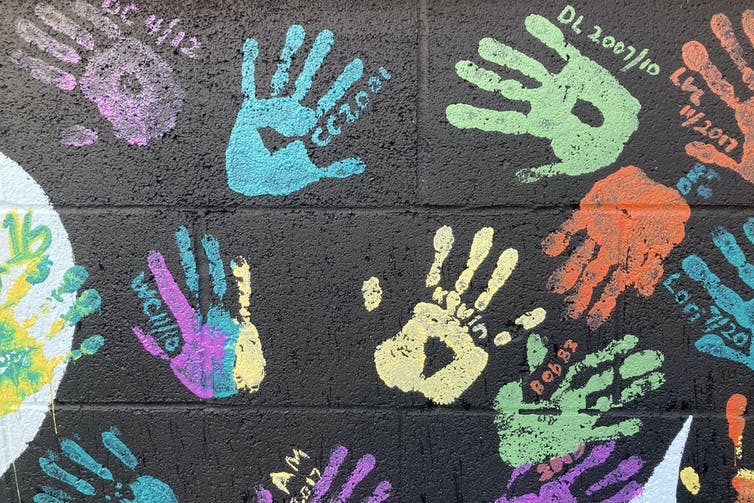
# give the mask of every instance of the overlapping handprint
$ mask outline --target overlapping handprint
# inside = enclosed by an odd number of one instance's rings
[[[638,418],[626,419],[615,424],[604,424],[603,414],[613,409],[621,407],[660,387],[665,381],[664,374],[659,371],[664,359],[661,352],[653,350],[634,351],[639,339],[631,334],[611,342],[603,349],[587,355],[584,359],[570,366],[560,385],[549,398],[532,402],[524,401],[524,385],[518,381],[505,384],[498,392],[494,406],[498,413],[495,420],[500,438],[500,457],[511,466],[535,463],[576,450],[579,445],[631,436],[638,432],[643,422]],[[530,372],[540,366],[547,352],[538,336],[530,336],[527,350]],[[623,385],[618,397],[613,397],[613,387],[617,382]],[[622,359],[616,373],[613,362]],[[541,347],[531,347],[532,343]]]
[[[245,98],[233,127],[226,152],[226,168],[230,189],[248,196],[289,194],[324,178],[343,178],[364,172],[365,164],[359,157],[346,158],[325,167],[316,166],[311,160],[303,138],[315,131],[318,121],[335,107],[365,72],[361,58],[355,58],[347,64],[334,82],[313,108],[303,104],[314,77],[334,44],[334,34],[328,30],[321,31],[317,36],[289,96],[281,95],[291,79],[289,75],[292,59],[304,42],[305,32],[301,25],[293,25],[289,28],[276,71],[271,80],[271,98],[258,98],[255,79],[255,62],[259,53],[258,41],[249,38],[243,45],[242,90]],[[260,131],[264,128],[269,128],[292,141],[273,153],[264,143]],[[339,112],[347,112],[347,122],[354,122],[358,117],[358,112],[351,114],[349,106],[344,104]],[[328,121],[328,131],[335,135],[334,125]],[[318,146],[325,146],[330,141],[317,141]],[[388,71],[381,69],[384,78],[389,78]]]
[[[348,453],[348,449],[341,445],[332,451],[328,464],[323,471],[321,477],[313,487],[308,503],[320,503],[331,495],[327,501],[335,503],[346,503],[350,501],[357,486],[366,478],[376,465],[376,458],[371,454],[366,454],[358,460],[354,469],[349,475],[336,496],[330,490],[334,480],[338,475]],[[361,503],[379,503],[389,499],[392,489],[391,482],[384,480],[377,484],[371,495],[362,499]],[[272,493],[260,485],[256,490],[257,503],[273,503]]]
[[[252,392],[257,391],[264,377],[265,362],[257,329],[252,322],[249,309],[251,292],[250,269],[246,259],[240,256],[229,263],[238,288],[239,315],[233,318],[224,303],[227,287],[225,267],[220,256],[219,243],[212,235],[202,237],[202,246],[209,262],[209,269],[214,297],[204,316],[199,305],[199,276],[188,230],[183,226],[175,233],[187,286],[197,306],[192,307],[167,267],[164,257],[159,251],[150,251],[147,262],[162,300],[168,308],[180,332],[180,341],[168,342],[163,349],[158,336],[134,325],[133,332],[149,353],[169,362],[174,374],[193,393],[200,398],[220,398],[233,395],[244,388]],[[133,286],[144,300],[144,312],[149,313],[151,308],[147,305],[156,300],[156,292],[145,291],[141,283],[144,277],[142,272],[135,280]]]
[[[50,36],[36,24],[24,18],[17,20],[16,31],[22,39],[59,61],[62,68],[30,55],[21,49],[12,50],[10,59],[37,80],[67,92],[80,88],[86,98],[97,106],[101,115],[113,125],[115,136],[135,145],[143,146],[173,129],[182,106],[184,94],[179,82],[166,62],[149,47],[136,39],[122,36],[120,26],[98,8],[83,0],[73,0],[71,7],[76,16],[75,20],[62,11],[46,3],[37,4],[34,11],[40,22],[56,31],[66,42],[62,42]],[[61,143],[73,146],[87,146],[98,139],[97,131],[76,124],[62,132]],[[106,48],[99,48],[92,33],[80,23],[92,24],[112,45]],[[78,79],[69,71],[82,61],[81,51],[88,55],[88,63],[82,76]]]
[[[733,112],[743,137],[741,160],[736,161],[711,143],[696,141],[688,143],[685,148],[688,154],[702,162],[714,164],[731,170],[737,173],[748,182],[754,183],[754,94],[744,99],[740,93],[737,94],[733,84],[725,78],[716,65],[711,61],[706,46],[695,40],[686,43],[682,50],[683,60],[689,69],[700,74],[712,92],[720,98]],[[730,19],[723,13],[717,13],[711,19],[711,29],[740,72],[741,81],[754,93],[754,72],[744,56],[743,50],[736,36]],[[742,15],[742,27],[750,42],[754,47],[754,10],[745,10]]]
[[[126,484],[116,480],[116,474],[96,460],[72,438],[61,438],[60,443],[62,456],[52,451],[48,451],[47,455],[39,458],[39,466],[47,476],[68,486],[63,489],[45,485],[34,497],[34,503],[69,503],[73,501],[117,501],[121,503],[177,503],[178,501],[173,491],[165,482],[148,475],[140,475],[127,485],[128,491],[124,488]],[[139,463],[135,455],[119,437],[121,433],[114,427],[101,434],[102,442],[108,451],[129,471],[134,471]],[[106,493],[99,493],[91,481],[77,476],[60,465],[63,458],[86,470],[89,477],[98,479],[96,487],[107,486]],[[133,498],[128,497],[130,492]]]
[[[432,295],[433,302],[418,302],[414,308],[412,317],[396,335],[378,345],[375,351],[375,363],[379,376],[388,386],[397,387],[403,391],[418,391],[437,404],[448,404],[457,399],[479,376],[486,365],[488,358],[486,351],[475,345],[469,326],[480,320],[473,314],[483,312],[488,306],[492,298],[505,283],[517,264],[519,252],[512,248],[505,249],[498,258],[496,267],[487,284],[487,288],[478,297],[471,307],[462,302],[461,297],[469,287],[476,270],[486,259],[493,245],[494,230],[488,226],[475,233],[466,267],[456,281],[453,290],[446,290],[440,286],[442,267],[452,249],[454,238],[452,228],[443,225],[434,236],[434,260],[426,278],[426,288],[434,288]],[[430,376],[423,375],[426,357],[425,344],[431,338],[438,338],[454,352],[454,360]]]
[[[566,316],[573,318],[581,316],[592,305],[587,314],[587,324],[593,331],[608,319],[616,305],[618,297],[629,287],[634,287],[644,298],[653,294],[655,285],[663,275],[663,260],[685,237],[685,224],[690,216],[690,208],[678,191],[651,180],[642,170],[634,166],[627,166],[597,182],[581,201],[579,209],[556,231],[550,234],[542,243],[543,252],[551,256],[560,255],[568,248],[577,233],[586,231],[586,239],[572,251],[568,260],[551,274],[548,285],[551,290],[560,294],[573,291],[566,299]],[[601,296],[592,304],[593,290],[609,277]]]
[[[484,38],[479,43],[479,55],[488,62],[517,71],[539,83],[537,87],[527,88],[517,80],[504,80],[497,72],[477,66],[473,61],[463,60],[456,63],[456,72],[460,77],[484,90],[497,93],[510,100],[528,102],[531,107],[529,113],[493,110],[465,104],[451,104],[446,109],[447,120],[454,126],[463,129],[469,128],[512,135],[528,134],[549,140],[554,153],[561,162],[521,170],[516,173],[521,182],[533,182],[543,178],[562,174],[574,176],[593,172],[608,165],[616,160],[630,137],[638,127],[638,115],[641,105],[606,69],[580,53],[576,48],[565,41],[562,31],[547,19],[537,14],[531,14],[524,20],[527,31],[558,54],[567,63],[559,73],[551,73],[544,65],[525,54],[493,38]],[[596,106],[603,118],[602,124],[596,127],[585,123],[572,112],[579,99]]]
[[[516,496],[501,496],[494,503],[575,503],[579,501],[598,501],[604,503],[627,503],[642,493],[642,486],[635,478],[645,464],[639,456],[631,456],[618,462],[610,460],[616,448],[616,441],[612,441],[593,447],[587,455],[563,474],[541,485],[538,493],[532,493]],[[609,470],[598,481],[582,490],[582,484],[574,484],[583,474],[598,468]],[[524,464],[516,469],[507,486],[509,490],[516,479],[530,471],[532,464]]]

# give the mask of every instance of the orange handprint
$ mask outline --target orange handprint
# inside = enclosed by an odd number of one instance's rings
[[[692,141],[685,146],[686,153],[704,163],[710,163],[733,170],[750,183],[754,183],[754,95],[743,101],[736,97],[735,88],[721,73],[715,64],[711,62],[705,46],[697,41],[689,41],[682,48],[683,59],[688,68],[700,74],[710,88],[735,114],[735,118],[743,136],[742,156],[739,163],[711,144],[700,141]],[[743,57],[743,52],[734,32],[730,19],[724,13],[717,13],[711,19],[711,29],[740,72],[742,81],[754,92],[754,72]],[[754,10],[746,10],[742,15],[742,26],[750,42],[754,47]]]
[[[684,239],[685,223],[690,215],[690,208],[677,190],[667,187],[648,178],[641,169],[634,166],[626,166],[609,176],[596,182],[572,216],[542,242],[543,252],[551,256],[561,255],[569,245],[574,235],[584,229],[587,234],[586,239],[574,249],[568,260],[551,274],[547,284],[552,291],[562,294],[575,289],[566,299],[566,315],[572,318],[580,317],[592,303],[593,290],[609,276],[601,296],[590,309],[587,318],[588,325],[593,331],[610,316],[620,294],[632,285],[643,296],[651,296],[654,286],[663,274],[662,262],[672,249]]]

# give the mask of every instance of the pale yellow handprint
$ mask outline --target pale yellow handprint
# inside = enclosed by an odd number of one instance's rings
[[[461,302],[461,296],[468,288],[474,273],[487,257],[492,247],[494,230],[488,227],[480,229],[474,237],[465,269],[456,281],[453,292],[443,289],[440,285],[442,266],[452,249],[454,238],[452,228],[443,225],[434,236],[435,258],[426,279],[426,287],[434,289],[432,297],[435,303],[419,302],[414,308],[413,315],[396,336],[381,343],[375,350],[375,363],[379,376],[388,386],[397,387],[405,392],[418,391],[437,404],[449,404],[458,398],[478,377],[486,365],[488,358],[487,352],[475,345],[468,326],[478,321],[474,314],[485,310],[492,298],[505,283],[517,264],[518,251],[510,247],[502,252],[485,291],[477,298],[472,308]],[[448,346],[454,353],[454,361],[428,377],[423,375],[426,357],[424,348],[427,341],[434,336]]]

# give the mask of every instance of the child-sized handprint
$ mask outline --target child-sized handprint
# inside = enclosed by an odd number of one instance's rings
[[[642,486],[634,479],[644,465],[644,460],[637,456],[631,456],[618,462],[616,467],[608,472],[599,480],[585,489],[581,489],[582,484],[573,484],[577,479],[587,472],[598,467],[604,470],[609,469],[608,461],[615,449],[615,440],[595,446],[578,464],[574,464],[566,473],[541,485],[538,494],[532,493],[512,497],[502,496],[494,503],[575,503],[579,501],[598,501],[604,503],[626,503],[630,501],[642,492]],[[515,469],[506,489],[511,487],[515,479],[531,470],[531,464],[525,464]]]
[[[721,282],[720,278],[712,272],[706,262],[698,256],[691,254],[682,261],[682,268],[691,279],[702,284],[718,308],[734,318],[739,325],[751,333],[740,341],[741,345],[748,345],[748,353],[728,346],[720,336],[712,333],[707,334],[696,341],[695,346],[698,350],[718,357],[741,363],[754,370],[754,353],[752,349],[752,334],[754,334],[754,298],[745,300],[731,288]],[[738,274],[742,281],[751,288],[754,288],[754,265],[748,262],[746,256],[733,235],[722,227],[717,227],[712,233],[713,242],[730,264],[738,270]],[[744,233],[750,243],[754,244],[754,216],[743,225]],[[744,336],[744,332],[739,333]]]
[[[40,21],[71,41],[75,47],[51,37],[36,25],[24,18],[17,20],[16,31],[21,38],[66,65],[76,65],[81,61],[80,50],[90,52],[84,74],[79,80],[67,70],[50,64],[16,48],[10,54],[10,59],[37,80],[65,91],[72,91],[79,85],[86,98],[96,104],[101,115],[113,125],[115,136],[135,145],[146,146],[152,138],[158,138],[172,129],[182,106],[184,92],[169,66],[153,50],[136,39],[123,37],[118,25],[98,8],[83,0],[73,0],[72,9],[79,19],[75,20],[48,4],[37,4],[34,11]],[[62,143],[73,146],[86,146],[97,140],[97,132],[77,125],[62,132]],[[77,21],[81,20],[94,25],[114,45],[105,49],[96,49],[94,36]]]
[[[327,498],[333,482],[337,476],[349,450],[342,445],[334,449],[321,477],[313,487],[311,493],[311,499],[306,500],[310,503],[319,503]],[[350,501],[356,487],[366,478],[376,465],[376,458],[371,454],[365,454],[357,462],[355,469],[351,472],[346,481],[342,486],[337,496],[330,497],[328,501],[332,503],[346,503]],[[392,486],[388,480],[382,480],[376,487],[370,496],[362,499],[362,503],[379,503],[389,499]],[[266,489],[260,486],[256,490],[257,503],[273,503],[272,494]]]
[[[517,171],[517,176],[521,182],[533,182],[543,178],[563,174],[573,176],[593,172],[614,162],[622,151],[626,142],[638,126],[638,115],[641,105],[606,69],[580,53],[576,48],[565,41],[562,31],[547,19],[537,14],[531,14],[524,20],[527,31],[558,54],[566,63],[561,72],[553,74],[539,62],[503,43],[491,38],[484,38],[479,43],[479,53],[482,58],[501,67],[507,67],[539,82],[538,87],[526,88],[517,80],[503,80],[499,74],[467,60],[458,61],[455,72],[462,78],[484,90],[498,93],[507,99],[527,102],[531,105],[529,113],[485,109],[466,104],[451,104],[446,109],[447,120],[454,126],[464,129],[472,128],[505,134],[528,134],[550,140],[553,151],[560,162]],[[603,118],[602,124],[596,127],[585,123],[572,112],[578,100],[588,102],[598,109]]]
[[[357,156],[335,162],[326,167],[318,167],[311,161],[303,138],[313,132],[319,120],[333,108],[363,75],[362,59],[355,58],[349,63],[313,108],[303,103],[312,85],[312,79],[333,46],[334,38],[332,31],[324,30],[319,33],[289,96],[279,96],[289,82],[289,72],[293,57],[303,44],[306,33],[301,25],[292,25],[289,29],[271,85],[271,98],[262,99],[256,97],[255,62],[259,52],[256,39],[247,39],[243,47],[242,90],[245,97],[231,134],[226,152],[226,169],[230,189],[248,196],[289,194],[323,178],[343,178],[363,172],[366,164]],[[273,153],[264,143],[260,132],[261,128],[270,128],[292,142]],[[347,121],[352,122],[357,118],[349,113]],[[328,130],[332,130],[332,124],[328,124]],[[343,104],[341,111],[349,106]]]
[[[188,289],[194,297],[196,307],[191,306],[167,267],[163,255],[158,251],[150,251],[147,260],[161,298],[177,323],[182,341],[181,346],[169,346],[163,349],[154,335],[134,325],[133,331],[148,353],[170,362],[173,372],[190,391],[200,398],[221,398],[236,394],[239,389],[245,388],[252,392],[257,391],[264,376],[265,363],[258,331],[251,321],[249,309],[251,291],[249,266],[244,257],[240,256],[230,262],[230,268],[237,284],[239,295],[239,317],[232,317],[223,301],[227,288],[225,267],[220,256],[219,244],[213,236],[205,235],[202,240],[202,246],[208,260],[214,297],[204,317],[199,306],[199,277],[188,231],[183,225],[175,234]],[[148,296],[144,303],[147,312],[146,303],[156,299]]]
[[[663,274],[663,259],[684,239],[686,222],[690,216],[690,208],[678,191],[653,181],[638,167],[626,166],[596,183],[586,196],[581,200],[579,209],[556,231],[549,235],[542,243],[543,252],[551,256],[559,255],[567,249],[576,233],[586,231],[586,239],[572,251],[569,259],[549,276],[548,287],[559,295],[575,289],[566,299],[566,315],[572,318],[580,317],[592,303],[593,290],[609,276],[601,295],[588,312],[587,324],[593,330],[600,326],[611,314],[616,305],[618,297],[629,287],[633,287],[644,297],[652,295],[655,286]]]
[[[499,413],[495,418],[500,438],[500,457],[511,466],[538,462],[576,450],[581,443],[618,439],[636,434],[642,425],[641,418],[632,418],[610,425],[600,424],[603,413],[622,407],[652,390],[659,388],[666,379],[659,370],[664,358],[661,352],[651,350],[633,351],[639,339],[632,335],[625,335],[622,339],[610,342],[604,349],[587,355],[583,360],[570,366],[562,382],[549,398],[530,402],[524,401],[524,390],[529,385],[514,381],[504,385],[498,392],[494,406]],[[530,370],[538,368],[547,352],[539,337],[534,334],[529,337],[528,357]],[[618,397],[613,397],[615,383],[625,384]],[[617,372],[613,367],[617,359],[622,359]],[[584,385],[575,384],[584,380]],[[593,374],[586,379],[587,372]]]
[[[735,114],[735,118],[743,137],[742,153],[740,162],[735,160],[710,143],[695,141],[686,144],[686,153],[704,163],[710,163],[733,170],[750,183],[754,183],[754,94],[743,100],[736,96],[735,88],[721,73],[715,64],[710,61],[706,47],[698,41],[689,41],[683,47],[682,51],[684,62],[689,69],[700,74],[709,87]],[[750,91],[754,92],[754,72],[744,58],[742,48],[735,34],[730,19],[723,13],[716,13],[711,19],[711,29],[741,73],[741,79]],[[745,10],[742,15],[743,28],[751,44],[754,45],[754,10]]]
[[[39,465],[43,472],[50,477],[67,485],[69,489],[62,490],[49,486],[43,486],[42,491],[34,496],[33,503],[69,503],[73,501],[116,501],[120,503],[177,503],[177,499],[171,488],[163,481],[147,475],[138,476],[134,481],[128,484],[130,491],[124,490],[124,483],[116,481],[116,474],[96,460],[73,439],[63,438],[59,442],[64,457],[89,472],[90,476],[98,478],[97,486],[102,486],[109,482],[108,493],[98,494],[93,482],[74,475],[60,465],[61,455],[49,450],[47,455],[39,458]],[[119,437],[120,433],[115,427],[101,434],[102,442],[106,449],[128,469],[134,472],[139,462],[132,452]],[[129,491],[134,498],[127,497]],[[68,491],[74,490],[73,497]]]
[[[68,298],[77,292],[89,275],[82,266],[73,266],[64,273],[62,281],[32,312],[18,307],[24,299],[33,295],[35,286],[45,282],[49,276],[52,264],[47,253],[52,237],[50,229],[45,226],[32,227],[32,210],[25,214],[22,222],[17,211],[7,212],[2,225],[9,231],[10,259],[0,265],[0,416],[17,411],[26,398],[35,394],[52,383],[56,368],[61,364],[96,352],[104,343],[104,338],[98,334],[82,341],[80,348],[64,354],[49,356],[45,349],[45,344],[100,308],[101,298],[97,290],[89,289],[81,292],[66,311],[52,322],[44,337],[38,339],[32,335],[36,325],[46,319],[48,314],[58,311],[59,305],[69,303]],[[15,278],[8,284],[2,284],[2,278],[6,275]]]
[[[488,357],[487,352],[474,344],[469,326],[480,319],[473,314],[486,310],[492,298],[505,283],[517,264],[518,251],[510,247],[501,253],[485,290],[479,296],[470,308],[461,301],[461,295],[469,288],[473,275],[489,254],[493,244],[494,229],[487,227],[483,228],[475,234],[465,269],[458,278],[452,291],[445,290],[440,286],[442,267],[452,248],[454,240],[453,230],[448,226],[442,226],[434,235],[434,261],[426,277],[426,288],[434,288],[432,296],[433,302],[419,302],[414,308],[412,317],[395,336],[379,344],[375,351],[375,363],[379,376],[388,386],[397,387],[405,392],[418,391],[437,404],[449,404],[458,398],[479,376],[486,365]],[[425,344],[431,338],[438,338],[454,352],[454,360],[427,378],[423,374],[426,358]]]

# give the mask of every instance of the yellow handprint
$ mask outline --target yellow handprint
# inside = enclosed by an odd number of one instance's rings
[[[479,318],[472,318],[475,313],[484,311],[492,298],[505,283],[517,264],[518,251],[510,247],[502,252],[485,291],[477,298],[472,308],[461,302],[461,296],[468,288],[474,273],[484,261],[492,248],[494,229],[487,227],[480,229],[474,237],[466,267],[455,283],[453,292],[439,287],[442,267],[452,248],[454,240],[453,230],[448,226],[442,226],[434,236],[435,258],[426,279],[426,287],[434,289],[432,297],[435,303],[419,302],[414,308],[413,315],[396,336],[381,343],[375,350],[375,363],[379,376],[388,386],[397,387],[405,392],[416,390],[438,404],[449,404],[458,398],[478,377],[486,365],[488,358],[486,351],[474,345],[469,326]],[[423,375],[426,356],[424,351],[425,343],[432,337],[439,339],[454,352],[454,360],[446,366],[428,377]]]

